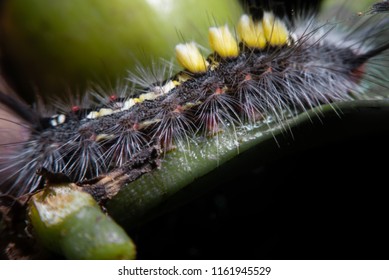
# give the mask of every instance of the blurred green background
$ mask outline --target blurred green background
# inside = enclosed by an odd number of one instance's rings
[[[126,69],[133,69],[137,63],[146,66],[161,59],[171,60],[174,47],[178,42],[194,40],[207,48],[207,30],[210,25],[229,23],[233,26],[242,12],[242,8],[238,0],[188,0],[184,1],[164,0],[71,0],[63,1],[41,0],[2,0],[0,4],[0,52],[5,71],[16,90],[31,102],[35,93],[44,96],[63,96],[75,91],[83,91],[89,81],[96,81],[107,87],[126,74]],[[373,1],[346,1],[346,5],[351,5],[354,12],[365,10]],[[323,10],[339,5],[339,1],[324,1]],[[254,2],[270,2],[280,6],[280,1],[250,1]]]
[[[171,59],[176,44],[184,40],[194,40],[206,46],[207,27],[214,22],[236,21],[241,13],[241,8],[235,0],[218,0],[214,1],[198,0],[175,1],[171,0],[82,0],[53,1],[49,0],[7,0],[2,2],[0,27],[2,54],[8,71],[13,77],[19,92],[31,94],[31,89],[36,89],[40,95],[62,95],[70,90],[83,89],[88,80],[98,81],[103,84],[109,84],[126,74],[126,69],[133,69],[136,62],[146,66],[162,58]]]

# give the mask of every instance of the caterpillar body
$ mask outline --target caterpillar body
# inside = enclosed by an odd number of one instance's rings
[[[386,40],[388,33],[387,19],[379,14],[359,17],[352,30],[344,31],[338,22],[319,23],[314,17],[297,17],[292,21],[282,20],[270,12],[265,12],[259,21],[247,15],[242,16],[234,31],[227,26],[211,27],[209,31],[209,39],[212,52],[206,59],[194,42],[177,45],[176,50],[177,60],[185,69],[171,77],[166,77],[150,82],[144,77],[129,77],[134,86],[123,87],[120,95],[112,96],[105,103],[87,107],[75,106],[70,110],[44,118],[4,92],[0,93],[0,99],[3,109],[1,117],[1,133],[3,139],[0,148],[0,189],[3,194],[23,195],[42,186],[42,178],[35,173],[37,169],[44,168],[54,173],[64,173],[74,182],[91,179],[116,169],[137,158],[138,154],[154,146],[162,147],[161,157],[172,149],[177,149],[192,139],[214,137],[227,128],[232,130],[259,123],[273,122],[282,126],[284,120],[299,113],[324,104],[355,99],[386,98],[378,95],[370,96],[365,94],[367,82],[386,88],[385,84],[389,44]],[[172,71],[168,66],[160,71],[170,75]]]

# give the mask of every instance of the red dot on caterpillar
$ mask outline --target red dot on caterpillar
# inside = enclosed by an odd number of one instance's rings
[[[132,129],[135,130],[135,131],[140,129],[139,123],[135,122],[137,123],[135,123],[132,125]]]
[[[71,111],[74,113],[78,113],[76,112],[80,111],[80,107],[76,105],[75,105],[73,107],[72,105]]]
[[[215,90],[214,94],[221,94],[225,93],[225,90],[219,87]]]
[[[176,113],[181,113],[185,111],[184,107],[180,105],[179,105],[172,111]]]
[[[252,80],[251,74],[246,74],[244,78],[244,81],[248,81]]]

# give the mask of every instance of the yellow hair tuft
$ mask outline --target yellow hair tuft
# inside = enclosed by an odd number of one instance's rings
[[[242,15],[239,21],[237,29],[238,29],[238,34],[240,38],[241,41],[247,46],[251,48],[257,48],[262,49],[266,46],[267,40],[266,41],[264,30],[261,22],[254,22],[252,18],[245,14],[243,15]]]
[[[189,42],[191,43],[182,44],[178,44],[175,49],[176,57],[181,66],[193,73],[199,73],[206,72],[208,67],[208,63],[202,55],[194,42]]]
[[[262,20],[262,24],[267,42],[271,46],[282,46],[288,43],[289,33],[287,28],[284,22],[274,16],[274,14],[270,12],[264,12],[263,18]]]
[[[219,27],[211,27],[209,30],[209,40],[211,48],[218,54],[223,58],[232,57],[236,57],[239,55],[239,51],[238,44],[236,40],[230,31],[227,25]]]

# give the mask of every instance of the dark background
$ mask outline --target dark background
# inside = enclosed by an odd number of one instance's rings
[[[238,0],[247,12],[257,18],[261,18],[263,11],[271,11],[280,16],[284,16],[285,15],[291,17],[294,13],[299,12],[307,11],[317,13],[320,11],[320,6],[323,1],[321,0],[293,0],[289,1],[285,0]]]
[[[230,180],[222,180],[231,170],[214,172],[220,183],[209,186],[211,190],[206,194],[194,199],[189,203],[157,218],[139,227],[132,229],[130,233],[138,247],[138,259],[388,259],[389,246],[388,231],[386,227],[389,209],[388,197],[389,157],[389,115],[387,111],[382,113],[372,110],[346,116],[327,118],[320,124],[312,124],[294,131],[294,140],[289,134],[279,140],[280,148],[274,144],[269,148],[275,156],[261,161],[258,165],[253,159],[245,169],[237,162],[236,177]],[[311,8],[318,11],[318,1],[265,1],[241,0],[253,14],[261,10],[256,7],[272,7],[279,14],[289,14],[292,10],[300,10],[302,2],[304,9]]]
[[[205,185],[210,191],[187,204],[131,230],[130,235],[137,245],[140,259],[388,259],[389,246],[388,231],[386,227],[389,209],[388,205],[389,109],[381,110],[366,108],[361,111],[344,115],[340,118],[336,115],[324,118],[322,124],[316,121],[293,129],[293,139],[289,133],[278,137],[280,148],[273,141],[266,148],[267,153],[260,153],[253,150],[244,154],[229,167],[221,166],[213,175],[213,183]],[[235,177],[230,179],[232,173]]]

